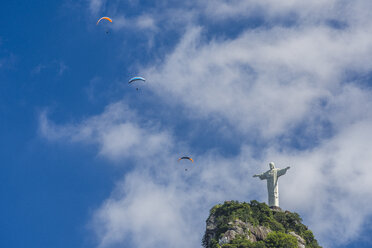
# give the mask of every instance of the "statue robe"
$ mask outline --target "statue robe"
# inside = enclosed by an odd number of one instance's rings
[[[274,168],[269,170],[264,173],[259,175],[260,180],[267,180],[268,200],[268,204],[270,207],[275,206],[275,207],[279,207],[279,197],[278,182],[278,178],[283,175],[285,174],[288,169],[287,168],[283,169]]]

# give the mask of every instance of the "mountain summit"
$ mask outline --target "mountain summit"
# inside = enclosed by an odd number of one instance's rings
[[[302,222],[302,220],[298,214],[287,211],[284,211],[279,208],[271,208],[266,204],[254,200],[249,203],[244,202],[240,203],[237,201],[227,201],[223,204],[219,204],[215,206],[210,210],[210,214],[206,222],[206,231],[202,241],[203,247],[208,248],[321,248],[318,243],[313,234]]]

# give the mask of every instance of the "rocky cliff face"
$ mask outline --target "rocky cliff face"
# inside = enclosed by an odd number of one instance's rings
[[[283,211],[279,209],[272,210],[264,203],[260,203],[256,201],[251,201],[251,203],[241,203],[234,201],[229,201],[221,205],[217,205],[210,210],[210,215],[206,222],[206,231],[202,243],[205,248],[265,248],[278,247],[289,248],[293,247],[304,248],[320,248],[311,231],[306,226],[301,223],[301,219],[298,214],[287,211]]]

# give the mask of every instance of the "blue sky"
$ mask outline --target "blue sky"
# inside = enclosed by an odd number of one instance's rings
[[[280,203],[282,208],[298,212],[324,247],[370,247],[372,242],[369,237],[372,209],[372,171],[369,167],[372,151],[371,137],[372,115],[371,73],[372,67],[371,2],[366,0],[347,1],[335,0],[305,2],[301,1],[240,0],[188,1],[118,1],[93,0],[77,1],[10,1],[2,3],[0,10],[0,154],[1,161],[0,188],[2,202],[0,209],[2,226],[0,236],[0,247],[177,247],[182,248],[199,247],[209,209],[215,204],[228,200],[249,201],[255,199],[266,202],[266,185],[251,175],[267,170],[271,160],[281,169],[290,164],[291,168],[280,180]],[[138,85],[139,91],[127,84],[128,79],[139,74],[148,80]],[[185,174],[186,163],[177,163],[177,157],[190,155],[196,161]],[[110,16],[114,22],[95,23],[102,16]]]

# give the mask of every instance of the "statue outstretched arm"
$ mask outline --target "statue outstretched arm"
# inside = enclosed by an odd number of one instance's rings
[[[287,168],[281,169],[279,170],[277,175],[280,176],[284,175],[287,171],[289,168],[290,170],[290,166],[285,167]]]
[[[252,176],[254,177],[258,177],[262,180],[266,179],[265,175],[263,174],[256,174]]]

